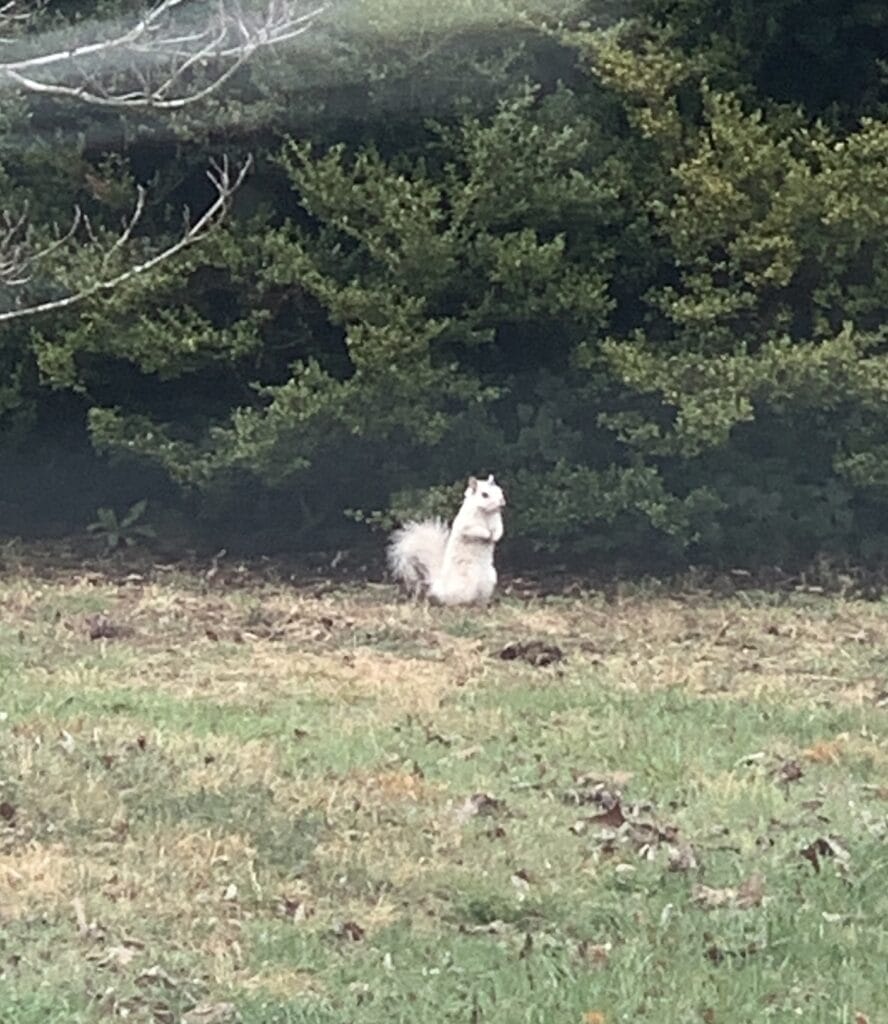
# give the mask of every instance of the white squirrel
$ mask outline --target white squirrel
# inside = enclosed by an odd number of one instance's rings
[[[488,602],[496,586],[497,574],[494,564],[494,548],[503,535],[502,511],[506,503],[502,491],[491,474],[486,481],[479,482],[474,476],[469,478],[462,505],[450,528],[440,519],[408,522],[393,534],[387,549],[387,559],[392,574],[414,594],[426,592],[433,602],[450,605]]]

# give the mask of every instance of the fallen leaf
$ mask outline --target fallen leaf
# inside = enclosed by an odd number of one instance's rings
[[[452,746],[452,740],[438,732],[431,725],[424,725],[425,738],[427,743],[435,743],[448,748]]]
[[[799,805],[807,811],[814,812],[820,809],[823,805],[824,801],[819,798],[812,798],[810,799],[801,801]]]
[[[577,782],[576,786],[564,792],[562,796],[563,802],[580,806],[594,804],[608,808],[620,799],[621,793],[618,787],[609,788],[606,780],[581,778]]]
[[[87,617],[86,622],[89,638],[93,640],[102,639],[111,639],[130,635],[134,632],[131,627],[120,625],[114,622],[104,613],[98,613]]]
[[[583,1015],[583,1024],[606,1024],[606,1018],[605,1014],[599,1011],[586,1011]]]
[[[789,759],[784,761],[775,768],[772,773],[776,781],[780,784],[787,785],[793,782],[799,781],[803,776],[804,772],[799,761],[794,759]]]
[[[701,883],[694,886],[691,893],[691,898],[694,903],[706,909],[713,909],[728,906],[737,898],[737,890],[729,887],[721,888],[710,887]]]
[[[199,1004],[183,1015],[182,1020],[183,1024],[229,1024],[237,1019],[237,1012],[234,1004],[226,1002],[206,1003]]]
[[[815,873],[819,873],[821,869],[821,860],[832,857],[836,858],[845,865],[851,859],[848,851],[833,837],[819,837],[800,851],[800,855],[811,863]]]
[[[371,987],[368,983],[361,981],[354,981],[348,984],[348,991],[353,994],[358,1005],[363,1004],[371,994]]]
[[[694,847],[686,842],[671,850],[668,861],[668,870],[675,872],[683,872],[694,871],[699,868],[699,862]]]
[[[510,877],[511,883],[518,891],[520,895],[519,898],[523,898],[523,895],[530,889],[531,879],[527,872],[522,869],[513,873]]]
[[[288,918],[294,922],[300,922],[311,916],[311,912],[304,901],[298,898],[292,897],[282,896],[278,902],[277,907],[279,915]]]
[[[125,945],[108,947],[101,956],[89,958],[94,961],[96,967],[102,968],[127,966],[138,954],[137,950]]]
[[[764,897],[764,878],[758,874],[753,874],[738,888],[736,899],[736,905],[743,910],[761,905]]]
[[[765,751],[758,751],[741,757],[736,763],[737,766],[744,766],[748,767],[759,763],[765,759],[767,755]]]
[[[505,931],[506,926],[504,921],[498,919],[484,924],[476,925],[459,925],[459,931],[464,934],[499,934]]]
[[[474,757],[482,751],[482,746],[475,745],[453,752],[453,756],[460,760],[468,760]]]
[[[144,986],[157,983],[171,989],[178,989],[178,982],[162,968],[158,965],[154,965],[140,973],[135,980],[137,984]]]
[[[584,940],[579,943],[578,950],[579,955],[585,962],[594,967],[599,968],[605,966],[608,962],[612,947],[611,943],[596,944],[587,942]]]
[[[83,902],[80,897],[75,897],[72,901],[72,907],[74,911],[78,932],[82,938],[87,936],[91,930],[87,918]]]
[[[620,801],[616,800],[610,808],[603,812],[597,815],[591,816],[585,819],[588,824],[598,826],[612,828],[618,828],[625,823],[626,819],[624,815]]]
[[[807,760],[816,763],[838,765],[845,748],[845,738],[839,737],[833,740],[819,742],[804,750],[802,756]]]
[[[365,931],[360,925],[353,921],[346,921],[341,924],[336,932],[338,937],[357,942],[364,938]]]
[[[716,944],[712,943],[705,949],[704,954],[712,963],[719,964],[728,959],[744,959],[751,955],[761,952],[763,947],[753,942],[744,947],[734,950],[721,947]],[[709,939],[709,935],[703,937]]]
[[[474,817],[493,815],[504,810],[505,802],[483,792],[477,792],[468,798],[456,811],[456,817],[460,823],[464,823]]]
[[[614,770],[605,772],[585,772],[578,774],[574,774],[575,785],[582,787],[601,785],[614,788],[621,789],[629,784],[634,776],[634,771]]]
[[[562,660],[564,656],[563,651],[555,645],[536,640],[523,642],[514,642],[508,644],[500,650],[499,657],[503,660],[522,660],[536,667],[544,667]]]
[[[748,909],[761,905],[764,897],[764,879],[759,874],[753,874],[738,888],[726,887],[718,888],[700,884],[695,885],[692,890],[691,897],[692,901],[705,909],[715,909],[725,907],[734,907],[738,909]]]

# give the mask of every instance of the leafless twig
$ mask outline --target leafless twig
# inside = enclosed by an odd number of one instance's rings
[[[27,217],[27,208],[16,217],[8,211],[3,211],[0,233],[0,284],[8,288],[14,288],[26,285],[31,279],[33,267],[48,257],[73,237],[82,220],[82,214],[76,207],[70,228],[57,239],[41,248],[33,250],[31,246],[32,232]]]
[[[0,0],[0,33],[5,33],[22,28],[31,20],[35,13],[35,9],[23,10],[20,5],[19,0]],[[9,42],[9,38],[5,36],[0,36],[0,43]]]
[[[186,220],[183,230],[177,241],[140,263],[134,264],[124,271],[106,276],[99,275],[94,282],[64,296],[0,312],[0,323],[70,307],[94,295],[113,290],[125,282],[149,271],[199,241],[218,223],[252,166],[252,158],[248,157],[239,168],[232,169],[226,156],[219,162],[214,162],[207,174],[217,192],[214,200],[193,224]],[[31,234],[25,214],[15,218],[5,214],[0,232],[0,283],[8,287],[20,286],[31,280],[36,267],[47,257],[71,240],[84,219],[78,208],[68,230],[57,239],[40,249],[31,252],[28,244]],[[107,271],[111,261],[127,244],[144,211],[146,199],[146,192],[140,188],[133,212],[124,224],[120,233],[102,256],[100,271]]]
[[[13,60],[8,39],[0,38],[0,103],[4,89],[71,99],[104,107],[176,110],[209,96],[235,74],[258,50],[291,40],[305,32],[326,7],[325,0],[160,0],[142,18],[128,28],[104,29],[104,35],[78,36],[83,41],[68,47],[48,47],[35,54],[40,38],[19,40],[19,53]],[[26,210],[17,214],[0,212],[0,292],[19,292],[19,299],[0,311],[0,323],[68,307],[96,294],[109,291],[136,276],[144,274],[202,238],[220,220],[251,166],[251,158],[233,172],[227,158],[207,172],[216,190],[216,198],[194,224],[186,222],[178,241],[148,259],[115,274],[122,252],[129,244],[146,206],[146,192],[139,188],[134,209],[114,241],[104,249],[93,283],[63,296],[30,303],[23,297],[39,273],[46,273],[51,258],[72,243],[101,251],[101,244],[87,218],[76,207],[70,225],[48,242],[38,242]],[[0,32],[20,29],[47,0],[0,0]],[[21,53],[24,46],[30,47],[30,56]]]
[[[133,26],[115,35],[65,49],[0,62],[0,84],[31,93],[69,98],[99,106],[121,108],[146,107],[173,111],[206,98],[225,82],[260,49],[292,40],[309,29],[313,21],[327,8],[323,1],[306,9],[302,0],[265,0],[263,9],[247,10],[240,0],[214,0],[210,6],[200,9],[201,23],[193,28],[195,7],[186,0],[162,0]],[[108,84],[109,77],[119,77],[122,72],[131,78],[134,87],[119,91]],[[13,16],[16,0],[9,0],[0,10],[0,27],[5,9]]]

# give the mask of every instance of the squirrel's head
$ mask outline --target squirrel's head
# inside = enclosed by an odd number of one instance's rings
[[[480,481],[473,476],[469,478],[465,494],[466,498],[472,500],[478,509],[486,513],[492,513],[500,510],[507,504],[502,490],[496,483],[492,474],[485,480]]]

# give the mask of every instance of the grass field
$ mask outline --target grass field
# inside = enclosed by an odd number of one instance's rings
[[[490,611],[431,610],[409,605],[383,586],[307,587],[156,572],[142,578],[70,572],[53,577],[20,568],[0,582],[0,1021],[7,1024],[120,1020],[192,1024],[396,1024],[544,1024],[816,1022],[888,1023],[888,604],[795,593],[618,592],[552,598],[507,596]]]

